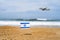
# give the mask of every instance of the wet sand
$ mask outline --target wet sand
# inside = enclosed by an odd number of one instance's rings
[[[26,29],[23,29],[17,26],[0,26],[0,40],[60,40],[60,28],[50,28],[44,27],[46,28],[41,28],[35,27],[34,29],[34,27]]]

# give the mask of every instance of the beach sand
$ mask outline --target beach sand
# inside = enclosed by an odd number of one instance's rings
[[[34,29],[34,27],[26,29],[21,28],[17,26],[0,26],[0,40],[60,40],[60,28],[46,28],[48,27],[44,28],[40,28],[36,27]]]

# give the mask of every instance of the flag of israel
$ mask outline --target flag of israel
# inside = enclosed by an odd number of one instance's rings
[[[21,28],[30,28],[30,23],[28,22],[21,22],[20,25],[21,23]]]

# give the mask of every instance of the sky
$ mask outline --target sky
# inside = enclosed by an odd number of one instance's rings
[[[34,18],[40,18],[53,19],[60,19],[59,16],[60,18],[60,0],[0,0],[0,19],[16,19],[21,18],[25,19]],[[44,8],[45,7],[51,9],[48,11],[43,11],[38,8]]]

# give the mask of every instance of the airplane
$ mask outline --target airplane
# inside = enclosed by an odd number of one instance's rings
[[[45,8],[39,8],[40,10],[45,11],[49,11],[51,9]]]

